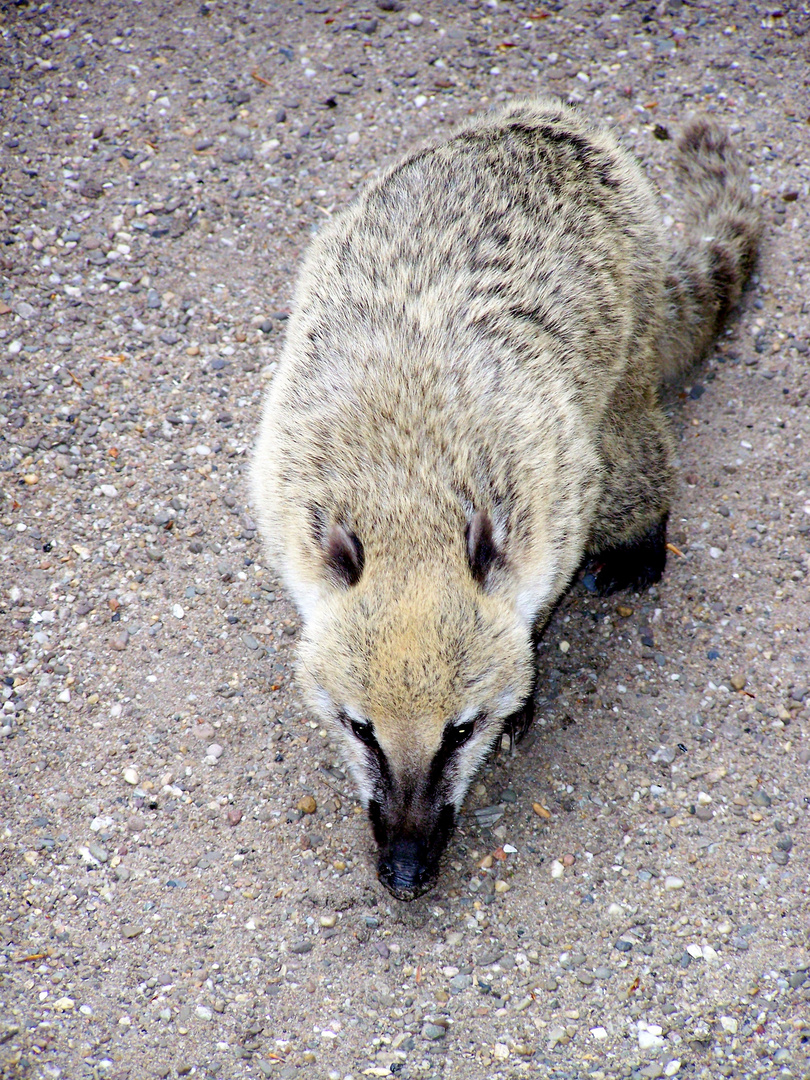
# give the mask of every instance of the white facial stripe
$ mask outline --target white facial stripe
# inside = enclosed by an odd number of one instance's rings
[[[451,800],[457,812],[460,810],[471,783],[488,754],[491,743],[486,737],[479,737],[464,746],[456,758],[455,770],[456,774],[451,790]]]
[[[366,808],[371,800],[374,788],[374,779],[369,773],[367,753],[360,742],[337,717],[338,711],[328,693],[321,687],[315,687],[312,691],[312,701],[324,720],[330,723],[344,746],[344,760],[355,782],[362,805]],[[359,723],[367,723],[352,707],[344,706],[342,710],[349,718]]]
[[[369,721],[349,705],[344,705],[342,708],[342,712],[346,714],[351,720],[363,726],[367,726]]]
[[[367,753],[362,748],[362,744],[341,725],[337,726],[345,748],[344,756],[346,763],[354,779],[362,805],[367,809],[372,797],[374,789],[373,777],[369,773]]]
[[[518,592],[516,599],[516,607],[520,616],[528,625],[532,625],[541,609],[551,600],[554,594],[554,586],[558,570],[556,562],[552,562],[541,574]]]
[[[324,719],[330,720],[334,718],[336,711],[330,697],[326,691],[320,687],[315,687],[312,693],[313,702],[321,714]]]
[[[455,726],[461,726],[475,719],[480,711],[479,705],[471,705],[460,712],[458,718],[455,722]]]

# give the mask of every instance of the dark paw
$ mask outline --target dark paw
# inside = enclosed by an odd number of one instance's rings
[[[596,558],[595,591],[604,596],[626,589],[643,590],[659,581],[665,568],[667,550],[666,545],[667,516],[652,527],[640,538],[632,542],[618,545],[603,552]]]
[[[519,711],[508,717],[504,724],[504,734],[508,735],[513,745],[521,741],[532,725],[534,717],[534,690]]]

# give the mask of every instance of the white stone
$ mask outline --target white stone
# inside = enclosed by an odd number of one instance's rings
[[[213,761],[217,761],[222,755],[224,751],[222,746],[217,743],[211,743],[206,750],[206,756]]]
[[[90,866],[97,867],[101,865],[100,861],[91,853],[88,847],[84,846],[80,846],[77,850],[79,855],[86,864]]]
[[[509,1054],[509,1050],[507,1045],[502,1043],[495,1043],[493,1051],[493,1057],[499,1061],[504,1061],[508,1060]]]
[[[591,1035],[598,1040],[604,1040],[607,1036],[607,1030],[603,1027],[599,1026],[591,1029],[590,1030]]]
[[[639,1029],[638,1034],[639,1048],[642,1050],[657,1048],[664,1045],[664,1040],[661,1036],[662,1028],[656,1025],[649,1025],[648,1027]]]
[[[686,950],[687,954],[695,959],[703,959],[703,951],[701,946],[694,943],[687,945]]]
[[[57,696],[57,701],[64,703],[69,703],[71,699],[70,691],[66,688],[60,692]]]
[[[414,103],[415,107],[420,108],[426,104],[428,99],[425,95],[420,94],[414,99]]]
[[[116,498],[118,494],[117,488],[111,484],[102,484],[99,488],[101,494],[108,498]]]
[[[723,1030],[731,1034],[737,1034],[738,1028],[738,1023],[737,1019],[729,1016],[720,1016],[720,1022]]]
[[[549,1049],[554,1049],[558,1043],[567,1042],[566,1030],[560,1026],[554,1026],[548,1031],[549,1043]]]
[[[213,1011],[209,1007],[200,1005],[195,1008],[196,1016],[200,1019],[210,1021],[213,1016]]]
[[[676,876],[672,875],[666,877],[664,881],[664,886],[666,891],[675,891],[684,887],[684,880]]]
[[[676,1075],[680,1068],[682,1062],[678,1059],[671,1059],[664,1068],[664,1075],[668,1077]]]
[[[422,24],[424,20],[422,15],[417,12],[412,12],[407,15],[407,20],[411,25],[418,26]]]
[[[172,615],[177,619],[182,619],[185,613],[183,607],[179,603],[175,603],[172,608]]]
[[[719,559],[723,554],[722,550],[713,546],[709,548],[709,554],[712,559]]]
[[[69,997],[61,997],[54,1002],[54,1009],[59,1012],[63,1012],[72,1011],[75,1006],[75,1001]]]
[[[552,861],[550,868],[552,878],[557,879],[562,878],[564,874],[564,866],[562,862],[556,859]]]
[[[126,783],[135,786],[139,783],[139,775],[137,771],[134,767],[128,767],[123,770],[123,778]]]

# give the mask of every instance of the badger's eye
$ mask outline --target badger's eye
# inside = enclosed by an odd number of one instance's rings
[[[372,725],[365,723],[361,723],[352,719],[351,726],[353,734],[366,745],[372,747],[376,745],[376,741],[374,735]]]
[[[454,750],[465,744],[472,736],[475,729],[475,721],[471,720],[462,724],[452,725],[445,731],[445,738],[449,745],[450,749]]]
[[[352,718],[345,713],[341,711],[339,715],[340,722],[346,727],[350,729],[356,738],[369,747],[376,748],[377,745],[372,725],[369,723],[364,723]]]

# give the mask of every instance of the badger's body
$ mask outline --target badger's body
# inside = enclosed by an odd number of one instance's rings
[[[457,812],[477,768],[503,730],[530,705],[534,676],[534,637],[586,556],[599,557],[603,590],[657,581],[665,560],[665,529],[672,488],[671,437],[657,396],[661,379],[700,358],[728,307],[736,301],[754,254],[758,225],[744,169],[721,131],[703,119],[687,126],[678,143],[676,164],[683,180],[685,233],[678,248],[661,233],[659,207],[640,168],[612,137],[556,102],[528,101],[474,121],[444,142],[417,151],[373,183],[314,239],[299,280],[284,352],[268,395],[253,470],[254,497],[268,552],[303,616],[300,675],[311,702],[338,732],[380,845],[380,877],[395,894],[408,899],[429,887]]]

